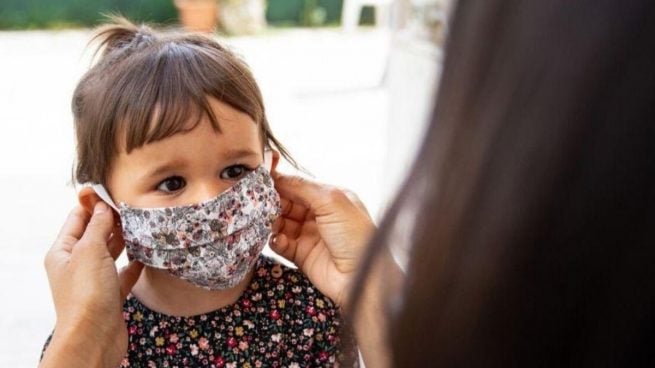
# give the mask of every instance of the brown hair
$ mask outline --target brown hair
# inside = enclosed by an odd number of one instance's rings
[[[77,142],[77,159],[74,178],[78,183],[106,183],[112,160],[120,148],[129,152],[146,144],[157,141],[178,133],[192,130],[204,116],[208,117],[216,131],[220,131],[220,126],[209,105],[208,97],[213,97],[248,115],[259,125],[264,147],[277,149],[286,160],[298,168],[294,159],[272,133],[267,120],[261,92],[247,65],[230,51],[209,36],[194,33],[172,32],[156,32],[144,25],[136,26],[121,16],[109,16],[111,23],[100,27],[92,41],[100,42],[95,55],[101,51],[99,59],[81,79],[74,92],[72,104]]]
[[[626,2],[586,0],[513,1],[497,0],[458,0],[435,109],[424,142],[408,178],[374,238],[353,293],[355,299],[361,294],[377,255],[396,244],[398,230],[411,229],[411,250],[400,307],[392,306],[388,339],[394,367],[620,366],[651,366],[655,360],[651,341],[655,338],[655,122],[655,47],[655,1],[641,0]]]

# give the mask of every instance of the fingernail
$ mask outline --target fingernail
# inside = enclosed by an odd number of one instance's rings
[[[275,235],[271,237],[270,243],[274,245],[277,243],[277,235]]]
[[[106,212],[108,210],[108,206],[103,202],[99,201],[95,206],[94,210],[94,214],[98,214]]]

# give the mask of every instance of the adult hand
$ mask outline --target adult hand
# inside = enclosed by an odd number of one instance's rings
[[[143,265],[137,262],[132,262],[118,273],[115,260],[124,248],[120,230],[114,227],[113,213],[105,203],[97,202],[92,215],[79,206],[71,212],[62,228],[58,237],[45,258],[45,267],[47,272],[57,317],[54,334],[41,363],[41,367],[83,367],[94,366],[117,367],[127,352],[128,335],[122,312],[122,307],[124,300],[139,276]]]
[[[271,249],[294,263],[322,293],[330,298],[341,307],[347,306],[351,283],[357,271],[364,250],[375,227],[370,216],[361,202],[354,194],[338,188],[313,182],[296,176],[288,176],[273,172],[275,186],[281,197],[282,214],[273,226],[275,234],[271,240]]]

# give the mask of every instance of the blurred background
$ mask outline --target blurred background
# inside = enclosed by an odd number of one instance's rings
[[[91,53],[86,47],[95,26],[102,22],[105,13],[121,13],[133,21],[210,33],[241,56],[249,63],[262,89],[272,129],[299,162],[318,180],[348,188],[358,193],[376,220],[380,218],[407,172],[427,121],[439,74],[450,0],[0,0],[0,202],[4,210],[0,215],[0,237],[3,243],[0,259],[0,367],[35,367],[43,344],[54,325],[55,317],[42,260],[70,209],[76,204],[76,191],[70,180],[75,151],[70,100],[75,84],[89,66]],[[280,166],[282,171],[293,172],[289,165]]]

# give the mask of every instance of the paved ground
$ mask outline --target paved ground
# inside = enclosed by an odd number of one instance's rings
[[[73,139],[69,100],[76,81],[88,65],[88,54],[82,53],[89,36],[89,31],[66,31],[62,32],[0,32],[0,201],[3,210],[0,216],[0,237],[3,242],[0,260],[0,367],[35,367],[42,344],[54,324],[54,314],[42,261],[44,255],[68,211],[75,204],[75,191],[69,183],[73,157]],[[259,37],[230,39],[226,41],[242,54],[251,65],[263,89],[273,129],[300,162],[320,180],[348,187],[358,192],[373,214],[377,214],[385,202],[385,158],[387,143],[388,97],[386,88],[381,84],[389,47],[389,34],[377,31],[344,34],[336,30],[287,31]]]

